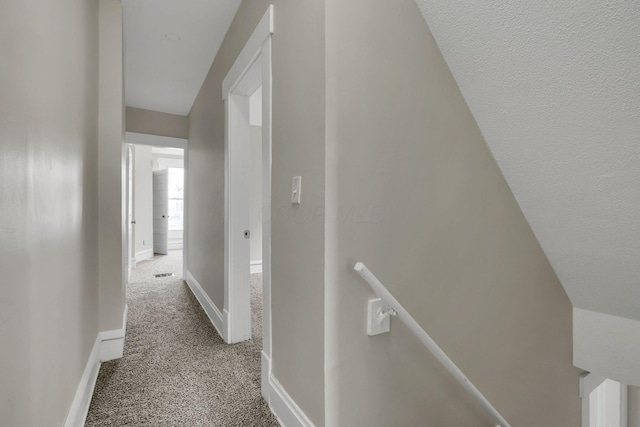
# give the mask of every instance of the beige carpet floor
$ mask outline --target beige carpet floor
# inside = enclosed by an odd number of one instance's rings
[[[261,275],[252,275],[251,303],[254,339],[230,346],[224,343],[181,277],[181,252],[173,251],[169,255],[156,257],[152,260],[140,263],[134,271],[127,289],[128,318],[124,358],[102,364],[87,421],[85,426],[156,426],[160,427],[223,426],[279,426],[260,393],[261,307]],[[175,273],[175,277],[155,278],[154,273]]]

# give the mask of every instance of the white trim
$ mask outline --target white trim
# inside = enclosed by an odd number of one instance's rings
[[[223,335],[225,342],[230,343],[229,340],[230,334],[231,336],[231,331],[229,330],[230,320],[229,322],[230,314],[229,312],[225,307],[222,312],[223,324],[224,326]]]
[[[104,362],[116,359],[122,358],[124,353],[124,348],[126,333],[126,328],[128,312],[128,305],[125,304],[123,316],[123,327],[120,329],[99,332],[98,337],[101,342],[100,346],[99,357],[100,362]]]
[[[128,315],[128,304],[125,303],[125,305],[123,315],[123,323],[122,323],[125,334],[126,336],[126,331]]]
[[[269,407],[278,420],[283,427],[313,427],[314,425],[287,392],[275,377],[272,374],[269,378]]]
[[[273,9],[273,5],[269,5],[267,10],[258,24],[247,42],[223,81],[222,88],[223,99],[227,99],[229,93],[234,87],[249,68],[260,53],[264,42],[274,32]]]
[[[116,330],[114,331],[101,332],[99,336],[101,340],[100,353],[100,361],[104,362],[117,359],[122,358],[124,353],[124,346],[125,338],[124,334],[118,337],[110,338],[106,338],[105,334],[109,335],[115,332],[119,332],[122,330]]]
[[[152,259],[155,256],[152,248],[137,252],[136,251],[135,258],[135,262],[137,263],[143,261]]]
[[[101,341],[99,334],[96,339],[79,383],[65,422],[64,427],[80,427],[84,426],[89,409],[93,393],[99,372],[100,364],[99,353],[100,355]]]
[[[126,201],[124,205],[125,213],[126,235],[126,257],[128,260],[126,267],[126,280],[122,283],[128,283],[131,278],[132,269],[135,268],[135,229],[132,222],[134,216],[135,200],[135,158],[134,149],[132,145],[125,142],[126,160],[125,168],[126,170],[125,177],[126,186],[125,197]]]
[[[592,373],[587,373],[580,376],[579,389],[579,396],[582,398],[589,397],[590,393],[603,383],[606,379],[605,377]]]
[[[270,393],[271,389],[269,384],[269,380],[271,371],[271,358],[262,349],[261,354],[261,393],[265,401],[269,404],[270,398]]]
[[[192,274],[187,269],[185,280],[194,295],[202,307],[220,336],[226,341],[223,331],[225,331],[224,325],[223,316],[219,309],[212,301]]]
[[[88,413],[99,371],[102,362],[122,357],[126,332],[126,327],[128,312],[128,305],[125,304],[123,316],[123,328],[116,330],[99,332],[97,336],[88,359],[66,419],[64,427],[83,427],[85,423]]]
[[[188,227],[188,192],[189,188],[187,183],[189,158],[189,150],[185,149],[183,153],[185,158],[183,159],[184,165],[184,169],[183,196],[184,194],[183,203],[183,249],[182,247],[183,255],[183,267],[182,276],[183,278],[187,276],[188,264],[188,247],[187,243]]]
[[[589,373],[580,376],[580,390],[579,394],[582,401],[582,427],[627,427],[627,421],[628,389],[627,385],[604,377],[593,373]]]
[[[249,228],[248,199],[243,196],[245,187],[248,191],[248,178],[237,165],[248,158],[249,98],[250,93],[239,93],[250,89],[241,85],[255,87],[254,80],[258,80],[263,87],[263,174],[269,176],[263,189],[263,201],[270,201],[271,143],[271,35],[273,31],[273,6],[270,5],[223,81],[223,97],[225,101],[225,179],[224,290],[224,305],[228,319],[226,323],[226,342],[233,343],[251,339],[251,323],[249,297],[250,269],[247,269],[249,254],[248,242],[242,238],[242,232]],[[265,276],[263,287],[264,328],[263,346],[270,355],[270,278]],[[266,223],[263,230],[263,256],[267,253],[265,263],[269,262],[270,241],[264,237],[271,230]],[[233,135],[234,141],[247,143],[229,143],[230,135]],[[263,269],[269,274],[269,266],[263,264]],[[264,166],[268,160],[269,168]],[[268,184],[268,191],[264,190]]]
[[[154,146],[186,149],[188,140],[183,138],[179,138],[147,134],[132,132],[126,132],[125,137],[127,143],[134,144]]]
[[[605,377],[591,373],[587,373],[580,376],[579,389],[579,395],[582,401],[581,405],[582,427],[591,427],[591,402],[590,397],[592,392],[600,386],[606,379]]]
[[[271,359],[263,350],[261,353],[262,374],[261,389],[263,397],[268,404],[271,411],[276,417],[281,426],[286,427],[315,427],[311,421],[286,391],[277,379],[272,374],[272,368]]]
[[[251,339],[250,290],[250,241],[244,237],[244,232],[250,228],[250,182],[245,167],[250,155],[250,127],[248,121],[249,97],[231,93],[225,103],[225,205],[224,214],[225,218],[224,241],[225,245],[224,256],[224,307],[228,312],[228,320],[226,324],[226,342],[235,343]]]
[[[272,52],[271,48],[272,38],[268,37],[265,41],[262,50],[262,125],[262,205],[270,207],[272,199]],[[262,232],[262,258],[263,264],[262,268],[263,304],[263,352],[271,358],[272,339],[271,304],[271,217],[269,212],[268,219],[262,218],[263,227]],[[262,371],[263,378],[269,378],[270,372]]]
[[[250,266],[250,272],[251,274],[262,273],[262,264],[263,266],[262,260],[258,260],[260,261],[251,261]]]

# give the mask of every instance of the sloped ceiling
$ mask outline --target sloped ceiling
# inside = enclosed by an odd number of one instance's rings
[[[208,71],[240,4],[240,0],[123,0],[123,13],[125,48],[125,101],[127,106],[181,115],[188,114]]]
[[[640,320],[640,1],[498,1],[416,0],[493,154],[533,230],[574,305],[581,308]]]

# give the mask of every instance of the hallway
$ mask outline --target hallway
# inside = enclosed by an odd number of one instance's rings
[[[85,426],[278,426],[277,422],[260,393],[261,308],[261,275],[252,275],[251,302],[254,340],[228,346],[220,338],[196,299],[181,278],[182,264],[181,251],[170,251],[169,255],[156,257],[152,260],[140,263],[133,271],[127,290],[128,316],[124,358],[102,364]],[[175,276],[156,278],[154,274],[174,272]]]

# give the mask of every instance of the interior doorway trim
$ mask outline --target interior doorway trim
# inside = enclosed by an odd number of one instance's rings
[[[164,147],[184,149],[186,153],[188,139],[155,135],[138,133],[134,132],[126,132],[125,137],[127,144],[146,145],[158,147]]]
[[[188,140],[183,138],[170,137],[132,132],[125,132],[125,151],[136,145],[144,145],[158,147],[176,148],[183,149],[183,166],[186,179],[186,172],[188,169],[188,152],[187,148]],[[187,181],[185,178],[184,185],[184,196],[183,215],[184,219],[183,230],[183,277],[186,281],[187,252],[188,216],[188,194]],[[128,155],[123,165],[123,174],[125,174],[127,183],[125,196],[122,204],[124,218],[128,218],[129,205],[132,201],[129,198],[128,174],[129,172]],[[130,234],[129,219],[127,219],[125,230],[125,240],[127,248],[125,252],[125,244],[123,244],[123,253],[127,253],[134,237]],[[128,264],[123,265],[123,275],[127,280],[123,283],[129,283],[129,273]],[[153,256],[153,248],[145,254],[147,258]]]
[[[263,319],[262,384],[263,396],[267,390],[270,373],[271,347],[271,236],[270,208],[271,194],[271,129],[272,99],[271,36],[274,30],[273,6],[270,5],[223,81],[222,86],[222,94],[225,101],[225,224],[225,271],[224,280],[225,304],[223,312],[226,342],[233,343],[251,338],[251,321],[248,283],[244,284],[244,267],[248,275],[250,266],[247,252],[246,267],[234,261],[235,253],[244,253],[242,228],[247,228],[247,218],[244,218],[245,205],[248,201],[248,194],[238,194],[237,188],[244,188],[236,180],[243,180],[243,174],[247,176],[248,144],[234,142],[248,140],[248,95],[257,80],[262,86],[262,194],[263,212],[269,214],[263,220],[262,252],[263,296]],[[236,272],[241,276],[239,282],[234,281]],[[230,145],[230,139],[235,141]]]

